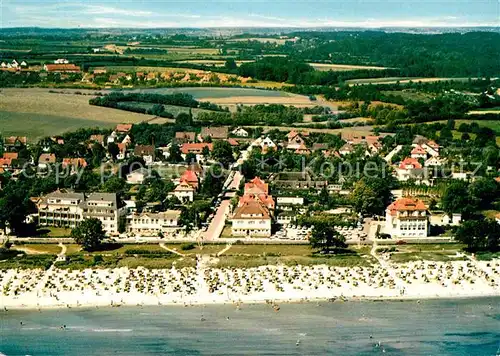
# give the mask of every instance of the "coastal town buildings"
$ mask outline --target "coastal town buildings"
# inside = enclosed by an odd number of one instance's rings
[[[115,193],[92,193],[88,195],[67,190],[58,190],[42,197],[38,203],[38,223],[42,226],[50,226],[74,228],[84,219],[95,218],[101,221],[103,229],[107,234],[114,234],[118,233],[118,226],[120,217],[124,215],[125,211],[122,207],[120,201]]]
[[[405,197],[397,200],[388,206],[386,210],[386,217],[385,232],[395,238],[402,238],[406,237],[423,238],[427,237],[429,233],[429,218],[427,209],[422,200]]]
[[[137,213],[132,213],[126,217],[127,225],[127,231],[134,234],[157,236],[161,233],[170,233],[174,232],[180,228],[179,222],[181,211],[179,210],[168,210],[164,212],[153,213],[149,212]]]

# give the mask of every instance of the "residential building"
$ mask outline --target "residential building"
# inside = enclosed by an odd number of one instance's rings
[[[262,137],[257,139],[249,146],[252,147],[260,147],[261,149],[262,154],[271,150],[273,151],[277,149],[277,145],[268,137],[262,138]]]
[[[184,154],[192,153],[195,154],[202,154],[204,147],[207,147],[210,152],[213,150],[213,144],[211,143],[186,143],[182,145],[181,146],[181,153]]]
[[[46,72],[61,73],[78,73],[81,71],[80,67],[75,65],[76,64],[63,63],[65,64],[45,64],[43,68]]]
[[[38,167],[42,169],[45,169],[52,165],[56,163],[56,158],[55,154],[43,153],[45,154],[41,154],[38,159]]]
[[[263,205],[254,200],[245,202],[244,204],[236,208],[233,216],[231,220],[232,224],[232,236],[248,236],[271,237],[271,226],[272,220],[268,210]]]
[[[195,188],[187,182],[182,180],[181,181],[179,185],[177,185],[177,186],[171,194],[181,201],[182,203],[191,202],[194,200]]]
[[[71,174],[74,174],[79,169],[87,167],[87,163],[85,159],[83,158],[63,158],[62,163],[62,168],[67,169],[65,168],[70,168],[71,170]]]
[[[288,142],[286,148],[292,150],[296,150],[303,146],[305,146],[305,140],[302,135],[306,136],[302,133],[300,133],[294,130],[292,130],[287,136]]]
[[[228,137],[228,127],[223,126],[221,127],[204,127],[201,129],[201,133],[200,135],[202,139],[206,137],[210,137],[213,139],[227,139]]]
[[[180,179],[181,183],[183,181],[187,183],[191,186],[196,190],[199,188],[200,182],[200,178],[199,173],[193,170],[189,169],[188,169],[181,175]]]
[[[231,131],[231,135],[232,134],[239,137],[248,137],[249,135],[248,131],[247,131],[241,127],[238,127]]]
[[[151,176],[151,174],[149,170],[145,168],[141,168],[136,170],[135,170],[126,175],[126,182],[129,184],[143,184],[145,180]]]
[[[27,138],[24,136],[12,136],[8,137],[4,137],[4,148],[6,151],[17,150],[21,148],[27,144]]]
[[[104,142],[105,136],[100,134],[93,134],[95,135],[91,135],[89,139],[90,142],[96,143],[101,145],[104,146]]]
[[[311,150],[308,149],[305,144],[302,144],[301,146],[297,148],[294,152],[296,154],[303,155],[307,155],[311,154]]]
[[[181,132],[176,132],[175,135],[175,143],[179,144],[188,143],[192,143],[196,141],[196,133],[194,132],[189,132],[183,131]]]
[[[270,177],[270,181],[273,183],[276,188],[291,189],[298,189],[298,190],[314,188],[318,190],[324,188],[322,187],[327,187],[328,183],[326,180],[315,180],[311,177],[309,173],[304,171],[305,172],[284,172],[275,174]]]
[[[118,124],[115,129],[116,132],[121,133],[129,133],[132,128],[133,124]]]
[[[83,214],[82,203],[85,199],[85,195],[82,193],[77,193],[65,190],[58,190],[42,197],[38,203],[38,214],[39,218],[38,223],[43,226],[50,226],[74,228],[83,220]]]
[[[107,234],[117,234],[119,227],[119,219],[126,213],[126,209],[120,203],[116,193],[91,193],[82,203],[83,215],[83,219],[95,218],[101,221],[103,229]]]
[[[351,154],[354,152],[354,148],[351,144],[347,143],[341,147],[338,152],[339,152],[340,155],[343,156]]]
[[[424,166],[427,167],[439,167],[443,166],[446,162],[446,160],[445,158],[441,158],[437,156],[432,156],[424,162]]]
[[[136,234],[157,235],[161,233],[170,233],[180,229],[179,222],[181,211],[179,210],[167,210],[169,211],[155,213],[145,212],[140,214],[134,213],[127,216],[127,231]]]
[[[151,165],[155,160],[155,147],[152,145],[136,145],[134,149],[134,155],[137,156],[142,157],[146,165]]]
[[[386,210],[386,217],[385,232],[395,238],[413,237],[414,238],[424,238],[428,236],[429,232],[429,218],[426,206],[421,200],[409,198],[405,197],[406,198],[401,198],[390,204]]]
[[[413,148],[410,154],[411,156],[411,158],[417,159],[421,158],[423,159],[427,159],[427,152],[422,146],[418,145],[417,146]]]

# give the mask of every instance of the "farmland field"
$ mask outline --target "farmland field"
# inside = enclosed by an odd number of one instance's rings
[[[361,70],[365,69],[366,70],[381,70],[388,69],[385,67],[372,66],[358,65],[337,64],[315,63],[307,63],[311,66],[316,70],[321,71],[330,71],[328,70],[337,71],[342,71]]]
[[[345,82],[350,85],[363,84],[394,84],[398,82],[403,83],[407,83],[411,81],[414,82],[426,82],[449,81],[466,81],[470,78],[435,78],[413,77],[388,77],[386,78],[370,78],[358,79],[346,80]]]
[[[294,95],[285,92],[277,91],[246,88],[234,88],[212,87],[186,87],[182,88],[158,88],[136,89],[131,90],[131,92],[156,93],[161,94],[187,93],[191,95],[196,99],[201,100],[205,100],[217,98],[246,97],[253,97],[257,98],[266,97],[271,97],[284,98],[288,98]]]
[[[92,97],[88,95],[60,94],[52,93],[45,89],[33,89],[2,89],[0,93],[0,132],[5,135],[25,134],[29,139],[34,140],[44,136],[58,134],[84,127],[112,127],[119,123],[134,123],[149,119],[154,116],[140,114],[107,108],[89,105],[88,100]]]

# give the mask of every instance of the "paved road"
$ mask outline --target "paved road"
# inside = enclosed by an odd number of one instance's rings
[[[202,235],[204,240],[210,241],[219,238],[224,228],[225,224],[226,217],[228,216],[229,212],[230,200],[223,200],[220,204],[213,219],[212,220],[206,232]]]

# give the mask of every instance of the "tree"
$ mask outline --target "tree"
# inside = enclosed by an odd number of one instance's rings
[[[167,160],[172,163],[176,163],[184,161],[183,160],[181,154],[181,152],[179,146],[176,144],[172,144],[169,149],[169,155]]]
[[[464,221],[458,228],[455,235],[455,239],[460,242],[467,244],[469,251],[488,251],[495,252],[500,249],[500,226],[494,219],[486,219],[484,220],[472,220]]]
[[[344,248],[348,245],[345,244],[345,237],[335,230],[334,227],[326,222],[317,222],[314,226],[310,239],[310,243],[313,248],[317,248],[323,251],[329,251],[333,249],[339,249]]]
[[[106,192],[111,193],[118,193],[122,191],[126,185],[126,181],[122,178],[117,176],[113,176],[107,180],[103,185],[102,189]]]
[[[469,198],[468,194],[467,185],[465,182],[454,182],[447,187],[441,199],[441,205],[443,210],[450,216],[454,213],[462,213],[464,208],[469,202]]]
[[[382,178],[370,178],[364,177],[355,184],[353,192],[351,194],[351,200],[355,211],[364,215],[367,214],[371,214],[382,215],[389,203],[391,196],[390,185]]]
[[[189,112],[191,113],[179,113],[175,119],[175,121],[176,125],[180,126],[183,128],[188,126],[192,126],[193,122],[191,111]]]
[[[190,152],[186,154],[185,160],[186,162],[191,164],[192,163],[196,163],[197,161],[196,156],[197,155],[191,152]]]
[[[120,151],[120,150],[117,144],[113,142],[109,142],[111,143],[108,143],[108,151],[114,161],[118,155]]]
[[[237,69],[237,65],[233,58],[228,58],[225,63],[225,69],[231,70],[235,70]]]
[[[470,184],[469,189],[470,199],[477,206],[481,209],[485,209],[489,208],[490,204],[494,201],[499,197],[499,191],[497,183],[493,179],[485,177],[480,177]]]
[[[72,230],[71,236],[77,244],[81,245],[85,251],[93,251],[97,249],[100,245],[102,241],[105,237],[105,234],[103,230],[101,221],[95,218],[86,219],[80,223],[77,227]]]
[[[233,154],[232,147],[229,142],[220,140],[215,142],[213,146],[212,157],[226,167],[229,166],[230,163],[234,162],[234,158]]]

